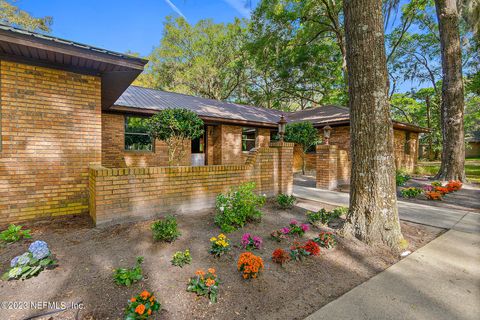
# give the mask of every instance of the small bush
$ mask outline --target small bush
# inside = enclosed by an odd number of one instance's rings
[[[277,204],[283,209],[289,209],[293,207],[296,201],[296,197],[292,195],[280,194],[277,197]]]
[[[159,241],[173,242],[175,240],[181,235],[177,228],[177,222],[175,217],[171,216],[168,216],[164,219],[158,220],[151,225],[154,240]]]
[[[113,277],[116,284],[120,285],[129,286],[134,283],[141,280],[143,278],[141,265],[144,259],[143,257],[137,257],[136,265],[131,268],[119,268],[114,270]]]
[[[224,194],[219,194],[216,199],[216,209],[217,213],[215,217],[215,223],[220,227],[223,232],[232,232],[237,229],[243,227],[248,222],[261,219],[262,213],[259,209],[265,204],[266,197],[258,195],[253,192],[255,188],[255,183],[246,183]]]
[[[195,277],[190,278],[190,280],[187,286],[187,292],[193,292],[200,296],[207,296],[213,303],[217,302],[218,289],[219,285],[219,281],[215,273],[215,269],[209,268],[206,273],[202,270],[197,270]]]
[[[190,264],[192,260],[190,253],[190,252],[188,249],[183,252],[181,251],[176,252],[173,256],[171,261],[172,265],[182,267],[187,264]]]
[[[400,191],[403,198],[414,198],[423,193],[423,190],[419,188],[414,187],[410,187],[408,188],[404,188]]]
[[[218,237],[212,237],[210,240],[211,246],[210,253],[214,255],[215,257],[219,257],[227,252],[231,250],[230,244],[230,240],[223,234],[219,234]]]
[[[23,227],[19,225],[10,224],[8,228],[0,233],[0,240],[7,243],[11,243],[16,242],[23,238],[24,239],[31,238],[30,231],[31,230],[27,229],[22,230]]]
[[[305,232],[309,230],[309,226],[307,224],[303,224],[299,225],[297,221],[293,218],[290,222],[288,227],[285,227],[281,229],[282,233],[290,235],[302,237],[305,233]]]
[[[153,312],[157,312],[161,309],[161,305],[156,299],[153,293],[147,291],[143,291],[143,292],[136,296],[131,298],[125,310],[125,320],[130,320],[147,319],[151,316]]]
[[[348,213],[348,208],[344,207],[338,207],[330,211],[328,211],[323,208],[321,209],[317,212],[310,212],[310,211],[306,213],[307,217],[307,221],[312,224],[319,222],[324,225],[335,219],[338,219],[339,217]]]
[[[318,236],[312,240],[314,241],[324,248],[330,249],[336,246],[336,240],[334,234],[330,232],[320,232]]]
[[[280,248],[278,248],[274,250],[272,254],[272,261],[279,264],[283,266],[283,264],[284,264],[290,260],[290,257],[288,253],[284,250]]]
[[[264,267],[263,261],[261,257],[257,256],[250,252],[245,252],[240,255],[238,260],[237,265],[238,270],[242,272],[243,279],[256,278]]]
[[[396,184],[397,186],[401,186],[405,185],[406,182],[411,179],[410,175],[409,175],[405,172],[398,170],[396,172]]]

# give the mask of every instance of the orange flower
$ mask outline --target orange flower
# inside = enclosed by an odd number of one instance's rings
[[[215,284],[215,280],[213,279],[207,279],[205,283],[207,287],[209,287]]]
[[[149,309],[147,312],[148,315],[151,315],[152,311]]]
[[[152,295],[149,300],[151,301],[149,302],[151,302],[155,301],[155,297]]]
[[[135,296],[134,298],[133,296],[130,300],[131,302],[135,302],[136,300]]]
[[[142,315],[145,311],[145,306],[143,304],[139,304],[135,309],[135,312],[139,314],[140,315]]]
[[[141,298],[145,300],[146,299],[150,296],[150,293],[148,291],[144,290],[140,295]]]
[[[209,268],[208,271],[209,273],[214,274],[215,274],[215,271],[217,271],[213,268]]]
[[[197,270],[195,274],[198,275],[202,277],[206,274],[205,273],[204,271],[200,269],[201,270]]]

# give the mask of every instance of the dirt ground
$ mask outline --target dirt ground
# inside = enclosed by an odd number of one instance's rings
[[[270,204],[263,209],[264,215],[261,223],[248,225],[244,228],[228,235],[235,246],[228,256],[214,258],[209,253],[210,237],[217,236],[220,231],[213,223],[214,211],[178,216],[179,229],[183,235],[172,244],[153,242],[149,227],[151,221],[118,225],[102,229],[93,228],[87,217],[76,217],[66,220],[28,226],[32,228],[33,239],[21,241],[0,249],[1,273],[7,270],[11,259],[27,250],[29,243],[35,240],[45,240],[58,260],[58,267],[52,270],[46,270],[37,277],[23,281],[0,281],[0,301],[39,302],[82,302],[83,308],[78,311],[78,319],[122,319],[123,311],[129,298],[145,289],[154,292],[162,304],[162,311],[153,319],[301,319],[398,261],[385,247],[371,248],[356,240],[339,239],[339,245],[334,249],[322,251],[319,257],[308,258],[305,262],[290,262],[284,268],[270,261],[271,253],[276,247],[289,248],[288,242],[278,243],[268,238],[271,231],[287,225],[292,217],[305,222],[305,209],[279,210]],[[242,251],[238,244],[244,231],[264,238],[264,247],[256,253],[264,259],[265,269],[258,279],[244,280],[236,269],[236,259]],[[212,304],[205,298],[186,291],[186,284],[197,269],[214,267],[222,281],[218,303]],[[118,267],[134,266],[136,256],[145,256],[143,268],[145,279],[128,288],[117,286],[112,279],[112,269]],[[402,222],[402,231],[412,251],[426,244],[440,234],[444,230]],[[43,313],[30,307],[18,310],[0,309],[0,319],[17,319]],[[187,248],[191,250],[193,263],[182,268],[172,266],[170,262],[173,253]],[[75,319],[76,311],[69,310],[38,319]],[[312,229],[304,236],[304,240],[315,237],[320,230]],[[304,202],[301,206],[311,209],[320,208],[318,203]]]

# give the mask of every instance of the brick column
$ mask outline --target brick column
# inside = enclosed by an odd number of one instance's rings
[[[277,170],[278,180],[278,192],[285,194],[292,194],[293,190],[293,155],[294,143],[278,142],[271,142],[270,145],[271,148],[278,148],[278,166]],[[274,174],[274,172],[271,173]]]
[[[337,173],[337,169],[338,147],[335,145],[317,145],[316,152],[317,156],[316,167],[316,187],[322,189],[334,190],[338,185]]]

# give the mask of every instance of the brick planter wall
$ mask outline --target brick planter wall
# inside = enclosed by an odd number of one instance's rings
[[[61,215],[88,213],[88,170],[90,164],[101,163],[101,81],[99,77],[79,74],[53,69],[5,61],[0,62],[1,121],[0,134],[1,138],[0,161],[0,222],[4,224],[38,218],[43,218]]]
[[[293,144],[272,143],[270,147],[260,148],[249,153],[245,164],[239,165],[225,165],[194,167],[158,167],[136,168],[115,168],[111,169],[99,166],[90,167],[90,213],[97,225],[111,224],[127,220],[144,219],[155,216],[164,215],[174,212],[189,213],[194,211],[213,207],[216,195],[242,183],[252,181],[256,183],[258,192],[273,196],[280,192],[291,193],[293,184],[292,168],[293,150]]]

